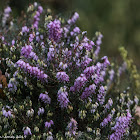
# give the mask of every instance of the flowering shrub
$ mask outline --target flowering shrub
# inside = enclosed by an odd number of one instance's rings
[[[11,21],[7,21],[10,15],[11,9],[5,10],[7,19],[4,12],[2,19],[3,19],[4,28],[1,32],[0,41],[0,46],[1,68],[7,78],[8,86],[4,89],[5,97],[0,100],[0,111],[0,132],[1,136],[13,136],[22,135],[31,139],[45,139],[49,140],[53,139],[102,139],[117,140],[138,137],[139,131],[135,118],[134,119],[135,109],[138,104],[138,98],[134,95],[129,93],[129,91],[133,92],[133,87],[131,83],[121,89],[119,80],[123,72],[127,70],[128,63],[124,62],[123,66],[118,67],[109,61],[107,56],[100,58],[99,57],[100,46],[102,42],[102,34],[97,32],[94,40],[93,41],[87,38],[86,32],[82,32],[76,25],[76,22],[80,16],[76,12],[68,21],[58,17],[53,18],[48,10],[46,11],[36,3],[28,7],[27,12],[20,25],[18,20],[11,19]]]

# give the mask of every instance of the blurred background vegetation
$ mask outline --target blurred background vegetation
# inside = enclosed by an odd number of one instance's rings
[[[77,24],[81,27],[82,30],[87,30],[89,38],[92,38],[95,34],[96,31],[100,31],[104,36],[103,40],[103,44],[101,47],[101,54],[106,55],[115,59],[119,57],[118,47],[122,46],[126,46],[125,47],[128,51],[130,56],[138,67],[140,70],[140,63],[139,65],[140,55],[140,1],[138,0],[115,0],[117,1],[109,0],[36,0],[38,2],[44,7],[51,8],[54,14],[56,14],[68,17],[72,14],[72,12],[76,11],[80,14],[80,18]],[[14,13],[14,16],[18,16],[22,15],[23,12],[30,3],[35,2],[35,0],[4,0],[0,0],[0,9],[3,10],[7,5],[11,6]]]

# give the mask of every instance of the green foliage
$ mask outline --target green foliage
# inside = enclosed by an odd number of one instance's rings
[[[131,84],[132,87],[133,85],[133,92],[136,93],[139,98],[140,98],[140,75],[137,70],[136,65],[133,64],[133,60],[128,57],[128,53],[125,49],[124,47],[120,47],[119,50],[124,62],[126,63],[129,76],[130,76]]]

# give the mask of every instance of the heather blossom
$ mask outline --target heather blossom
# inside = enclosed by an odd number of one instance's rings
[[[4,8],[4,13],[10,13],[12,11],[10,7],[8,6],[5,10]]]
[[[57,94],[57,99],[59,103],[61,108],[64,109],[62,108],[67,108],[69,102],[68,95],[67,90],[66,92],[66,87],[61,87]]]
[[[100,125],[103,127],[106,127],[104,126],[108,125],[109,121],[110,123],[112,118],[110,114],[109,114],[105,119],[104,117],[103,123],[102,121]]]
[[[31,34],[29,36],[29,41],[32,42],[34,38],[34,36],[35,35]]]
[[[100,93],[97,95],[97,99],[101,105],[102,104],[103,104],[105,100],[105,96],[106,92],[104,87],[102,86],[101,85],[98,91]]]
[[[111,134],[109,138],[111,140],[115,140],[113,139],[117,140],[121,140],[123,136],[123,135],[129,127],[130,122],[132,118],[132,117],[128,110],[127,111],[127,116],[121,116],[117,118],[116,119],[116,123],[114,127],[112,127],[112,130],[115,131],[115,132]]]
[[[22,55],[28,58],[32,50],[33,49],[31,45],[27,45],[24,47],[22,47],[21,51],[21,55]]]
[[[60,62],[59,67],[63,70],[64,70],[68,67],[66,63],[64,65],[63,62]]]
[[[87,98],[88,97],[89,97],[93,94],[95,94],[96,86],[97,85],[93,84],[88,87],[86,87],[81,96],[81,97],[83,100]]]
[[[94,74],[95,70],[95,66],[89,66],[91,67],[86,67],[85,71],[84,69],[84,74],[85,74],[87,78],[89,78]]]
[[[100,45],[102,44],[102,40],[103,36],[102,34],[98,34],[97,37],[96,45],[96,49],[94,53],[95,57],[97,58],[100,51]]]
[[[108,67],[106,66],[110,65],[110,63],[107,56],[105,56],[100,59],[104,61],[103,62],[104,67]]]
[[[44,114],[44,110],[45,111],[43,107],[41,107],[40,109],[39,107],[38,114],[39,115]]]
[[[12,40],[11,44],[12,43],[13,46],[15,44],[15,40]]]
[[[42,92],[39,96],[39,99],[45,103],[50,104],[51,102],[51,98],[49,97],[47,91],[44,95]]]
[[[43,11],[43,7],[42,6],[38,6],[38,10],[41,14]]]
[[[33,117],[34,113],[34,111],[35,110],[31,109],[27,111],[26,114],[28,117]]]
[[[83,57],[83,61],[82,61],[81,65],[83,69],[89,65],[92,61],[93,60],[86,55],[87,56]]]
[[[105,110],[107,110],[111,108],[113,104],[113,101],[110,97],[106,105],[104,106]]]
[[[69,76],[65,73],[67,72],[57,72],[56,77],[59,81],[64,82],[68,82],[69,80]]]
[[[15,78],[11,78],[8,84],[8,88],[10,92],[11,91],[13,93],[15,93],[17,91],[17,87],[18,83]]]
[[[34,17],[34,21],[33,26],[37,31],[38,29],[38,24],[39,26],[40,17],[39,19],[41,12],[42,14],[43,10],[42,6],[38,6],[38,11],[37,9],[36,13]]]
[[[79,18],[79,14],[76,12],[75,12],[71,19],[68,20],[68,24],[74,24],[77,20]]]
[[[54,123],[51,119],[49,122],[45,122],[45,127],[49,129]]]
[[[109,89],[111,84],[113,80],[115,75],[115,72],[112,68],[109,72],[110,77],[109,75],[109,81],[107,85],[108,90]]]
[[[77,126],[77,121],[75,119],[71,118],[70,122],[67,127],[68,127],[69,131],[71,135],[75,135],[76,134]]]
[[[95,44],[93,43],[95,42],[91,41],[86,37],[84,37],[82,44],[82,45],[86,50],[91,51],[91,50]]]
[[[75,36],[80,33],[80,31],[79,27],[76,27],[73,29],[74,30],[70,32],[71,36]]]
[[[24,47],[22,47],[21,52],[21,56],[23,56],[27,58],[33,58],[34,60],[38,60],[38,55],[37,57],[36,53],[35,53],[31,50],[33,49],[31,45],[27,45]]]
[[[26,33],[29,32],[29,28],[27,26],[23,26],[22,29],[22,33]]]
[[[49,61],[53,60],[53,59],[55,56],[55,50],[53,45],[50,45],[50,46],[47,56],[47,60]]]
[[[92,104],[90,112],[93,114],[94,114],[96,110],[99,105],[96,101],[95,104]]]
[[[3,27],[6,23],[6,22],[10,15],[10,12],[12,12],[12,10],[8,5],[4,10],[3,19],[2,17],[2,21]]]
[[[53,20],[55,21],[51,21],[47,26],[49,34],[49,39],[51,40],[52,38],[55,42],[59,41],[60,37],[61,39],[62,33],[61,22],[58,20]]]
[[[12,115],[11,111],[10,110],[6,111],[3,107],[2,110],[2,112],[5,117],[11,117]]]
[[[19,67],[24,70],[24,71],[28,73],[32,76],[34,76],[41,80],[47,81],[47,79],[48,75],[46,74],[41,70],[37,67],[33,67],[28,63],[27,63],[22,60],[18,60],[17,63],[16,61],[17,67]]]
[[[76,80],[75,78],[74,86],[70,88],[71,92],[72,90],[73,92],[78,91],[86,84],[87,80],[86,76],[83,74],[81,74]]]
[[[24,132],[24,136],[32,135],[31,130],[29,127],[25,127],[27,128],[23,128]]]

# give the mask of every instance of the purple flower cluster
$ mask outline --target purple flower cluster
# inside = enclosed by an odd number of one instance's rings
[[[86,76],[88,80],[94,73],[95,71],[95,66],[89,66],[91,67],[86,67],[85,71],[84,69],[84,73]]]
[[[91,50],[95,44],[94,43],[94,42],[90,40],[86,37],[84,37],[82,44],[82,45],[86,50],[91,51]]]
[[[95,104],[92,105],[90,112],[93,114],[95,113],[99,105],[96,101]]]
[[[69,37],[68,36],[69,31],[69,27],[63,27],[62,30],[63,28],[63,33],[65,38]]]
[[[71,19],[68,20],[68,24],[74,24],[77,20],[79,17],[79,15],[76,11],[73,16],[72,15]]]
[[[98,91],[99,92],[97,96],[97,99],[101,105],[104,103],[105,99],[105,88],[102,86],[101,85]]]
[[[39,96],[39,99],[45,103],[50,104],[51,102],[51,98],[49,97],[47,91],[44,95],[42,92]]]
[[[71,118],[70,122],[67,127],[68,127],[69,131],[71,135],[75,135],[76,134],[77,126],[77,121],[75,119]]]
[[[115,74],[114,70],[112,69],[108,72],[109,74],[109,81],[107,85],[108,90],[109,89],[114,78]]]
[[[36,13],[34,17],[34,21],[33,26],[37,31],[39,23],[40,19],[40,17],[39,19],[40,15],[43,11],[43,10],[42,6],[39,6],[37,11],[36,12]]]
[[[7,117],[11,117],[12,115],[10,110],[6,111],[3,107],[2,110],[3,116]]]
[[[92,62],[92,59],[88,57],[88,55],[89,51],[93,48],[94,42],[90,40],[86,37],[82,37],[84,38],[80,41],[78,36],[76,35],[74,42],[75,43],[70,43],[71,50],[68,51],[73,54],[68,57],[72,59],[69,59],[74,61],[70,63],[70,65],[72,64],[73,66],[77,68],[81,68],[83,69],[87,66],[88,66],[89,63]],[[84,53],[82,52],[85,51]],[[76,67],[75,65],[76,63]]]
[[[34,76],[41,80],[47,81],[47,79],[48,75],[46,74],[41,70],[37,67],[33,67],[28,63],[26,63],[22,60],[18,60],[16,63],[18,67],[19,67],[24,70],[24,71],[28,73],[32,76]]]
[[[53,59],[55,55],[55,50],[53,45],[52,44],[49,48],[49,50],[47,56],[47,61],[49,61],[53,60]]]
[[[32,46],[31,45],[27,45],[24,47],[22,47],[21,51],[21,55],[22,55],[28,58],[32,50]]]
[[[29,28],[27,26],[23,26],[22,29],[22,33],[26,33],[29,32]]]
[[[76,80],[75,78],[74,86],[73,86],[69,89],[73,92],[79,91],[86,83],[87,81],[86,76],[83,74],[81,74]]]
[[[2,20],[3,27],[6,23],[6,22],[10,15],[9,15],[11,11],[12,11],[10,7],[9,6],[4,9],[4,14]]]
[[[107,65],[109,65],[110,64],[107,58],[108,57],[103,57],[101,60],[104,62],[102,63],[98,62],[95,66],[86,67],[86,68],[83,73],[85,74],[81,74],[81,76],[76,79],[74,83],[74,87],[73,85],[70,89],[70,91],[76,92],[74,91],[78,91],[86,84],[87,80],[87,79],[92,78],[92,80],[93,80],[95,84],[91,85],[88,87],[86,87],[81,96],[82,99],[85,99],[94,93],[95,93],[96,85],[97,87],[99,83],[104,81],[105,72]],[[104,86],[100,86],[99,93],[97,96],[98,96],[98,99],[97,100],[102,104],[103,104],[105,96]]]
[[[39,42],[41,40],[43,40],[44,36],[42,34],[41,36],[39,32],[36,32],[36,41]],[[42,43],[43,43],[44,42],[42,42]]]
[[[59,103],[61,108],[64,109],[62,108],[67,108],[69,101],[68,97],[68,93],[66,91],[66,87],[61,87],[57,94],[57,99]]]
[[[59,67],[60,68],[63,70],[64,70],[68,67],[66,62],[64,65],[63,62],[60,62]]]
[[[11,78],[8,84],[8,90],[13,93],[15,93],[17,91],[17,87],[18,83],[15,78]]]
[[[94,53],[95,57],[97,58],[100,51],[100,45],[102,44],[102,40],[103,36],[104,35],[100,34],[97,36],[96,47],[96,49]]]
[[[89,65],[90,63],[91,61],[92,63],[92,59],[90,58],[87,57],[89,56],[85,56],[84,58],[83,56],[83,59],[81,63],[81,65],[83,69]]]
[[[107,126],[110,121],[111,123],[112,118],[110,114],[103,120],[104,121],[100,123],[100,126],[103,127]]]
[[[114,133],[110,135],[109,139],[112,140],[121,140],[124,134],[129,127],[130,122],[132,118],[132,117],[128,110],[127,111],[127,116],[120,116],[120,117],[116,119],[116,123],[114,127],[112,127],[112,130],[115,131]]]
[[[15,40],[12,40],[11,44],[12,42],[12,47],[15,43]]]
[[[110,97],[106,105],[104,106],[105,110],[110,109],[110,108],[113,104],[113,101]]]
[[[99,34],[98,38],[96,42],[96,45],[99,46],[101,45],[103,36],[102,34]]]
[[[45,127],[49,129],[53,124],[54,126],[54,123],[51,119],[49,122],[45,122]]]
[[[104,65],[98,62],[95,67],[95,73],[91,76],[93,77],[91,77],[93,81],[94,79],[94,83],[98,84],[104,81],[104,76],[106,75],[106,71],[104,66],[102,66]]]
[[[109,71],[110,77],[109,76],[110,81],[112,81],[114,77],[115,72],[114,71],[113,69]]]
[[[9,6],[8,7],[4,9],[4,14],[9,14],[12,10],[11,9]],[[7,16],[8,16],[9,15],[7,15]]]
[[[88,87],[86,87],[81,96],[81,97],[83,100],[90,96],[90,95],[95,94],[96,85],[94,84],[93,84]]]
[[[0,38],[3,42],[5,39],[5,37],[1,35]],[[5,44],[5,43],[4,42],[4,44]]]
[[[39,108],[38,113],[39,114],[37,115],[44,114],[44,108],[42,106],[41,108]]]
[[[62,51],[63,56],[67,58],[68,56],[68,58],[71,57],[72,53],[72,51],[70,50],[67,49],[69,48],[64,48]]]
[[[68,82],[69,80],[69,76],[65,73],[67,72],[57,72],[56,77],[60,82]]]
[[[32,135],[31,130],[29,127],[27,127],[23,129],[24,131],[24,136]]]
[[[32,42],[35,36],[32,34],[30,34],[29,37],[29,41]]]
[[[80,31],[79,27],[75,27],[73,30],[73,31],[70,32],[71,36],[75,36],[79,34],[80,32]]]
[[[22,47],[21,51],[21,55],[27,58],[33,58],[34,60],[38,60],[38,55],[37,57],[36,53],[35,53],[31,50],[33,49],[31,45],[27,45],[24,47]]]
[[[110,65],[110,63],[107,56],[104,56],[104,58],[103,56],[101,60],[103,61],[103,66],[106,67],[109,65]]]
[[[58,42],[60,39],[62,35],[62,33],[61,22],[58,20],[53,20],[55,21],[51,21],[47,26],[49,34],[49,39],[51,40],[55,40],[53,41]]]

